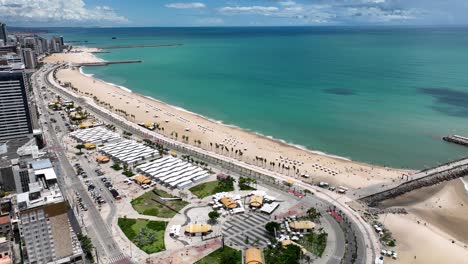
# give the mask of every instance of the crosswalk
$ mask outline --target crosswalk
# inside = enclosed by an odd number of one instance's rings
[[[234,216],[227,221],[223,226],[223,234],[228,243],[239,246],[244,247],[253,246],[251,245],[260,246],[265,246],[269,242],[268,235],[265,230],[265,226],[270,220],[270,216],[262,214],[244,214],[240,215]]]
[[[125,255],[121,254],[120,255],[112,257],[110,257],[108,263],[111,264],[133,264],[133,262],[128,259]]]

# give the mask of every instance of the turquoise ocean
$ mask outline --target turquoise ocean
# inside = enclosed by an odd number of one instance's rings
[[[398,28],[275,27],[269,28],[167,28],[51,29],[51,35],[63,35],[66,42],[93,47],[178,43],[183,45],[168,47],[109,49],[110,53],[96,54],[108,61],[134,59],[143,60],[143,63],[83,68],[84,72],[106,81],[227,124],[233,125],[310,149],[374,164],[416,169],[432,166],[468,155],[468,148],[444,142],[441,137],[450,134],[468,135],[468,28]]]

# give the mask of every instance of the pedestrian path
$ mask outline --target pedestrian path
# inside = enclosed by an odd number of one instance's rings
[[[260,214],[245,214],[241,215],[237,215],[229,218],[223,225],[222,232],[227,241],[234,246],[245,247],[249,247],[253,245],[261,247],[265,246],[269,243],[268,234],[266,233],[265,226],[270,220],[270,218],[268,215]]]

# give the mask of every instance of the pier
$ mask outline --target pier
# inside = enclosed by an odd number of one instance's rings
[[[141,63],[144,61],[140,60],[125,60],[121,61],[107,61],[101,62],[83,63],[77,63],[72,65],[76,67],[87,66],[105,66],[113,64],[118,64],[137,63]]]
[[[394,198],[414,190],[435,185],[442,182],[460,178],[468,175],[468,158],[462,159],[440,165],[436,167],[420,171],[417,173],[410,176],[406,176],[406,179],[402,182],[385,185],[370,186],[357,191],[360,200],[366,203],[370,206],[375,206],[385,200]]]
[[[444,141],[461,145],[466,146],[468,147],[468,138],[462,136],[456,135],[450,135],[442,138]]]

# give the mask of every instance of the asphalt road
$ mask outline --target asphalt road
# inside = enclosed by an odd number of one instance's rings
[[[74,169],[66,157],[61,138],[67,130],[58,114],[54,114],[57,123],[50,122],[49,111],[47,107],[47,102],[43,100],[40,87],[44,86],[48,86],[44,78],[44,72],[38,71],[33,76],[33,86],[35,94],[35,98],[41,113],[42,125],[46,120],[48,124],[43,126],[44,135],[48,143],[49,153],[53,153],[53,160],[59,169],[58,178],[58,182],[61,188],[63,195],[68,199],[74,209],[74,191],[78,192],[89,209],[86,213],[88,216],[88,222],[85,228],[86,232],[91,238],[96,249],[99,258],[117,258],[123,255],[121,251],[114,240],[113,236],[108,224],[102,218],[99,212],[80,179],[76,175]],[[84,212],[78,212],[78,219],[82,219],[80,215]]]

